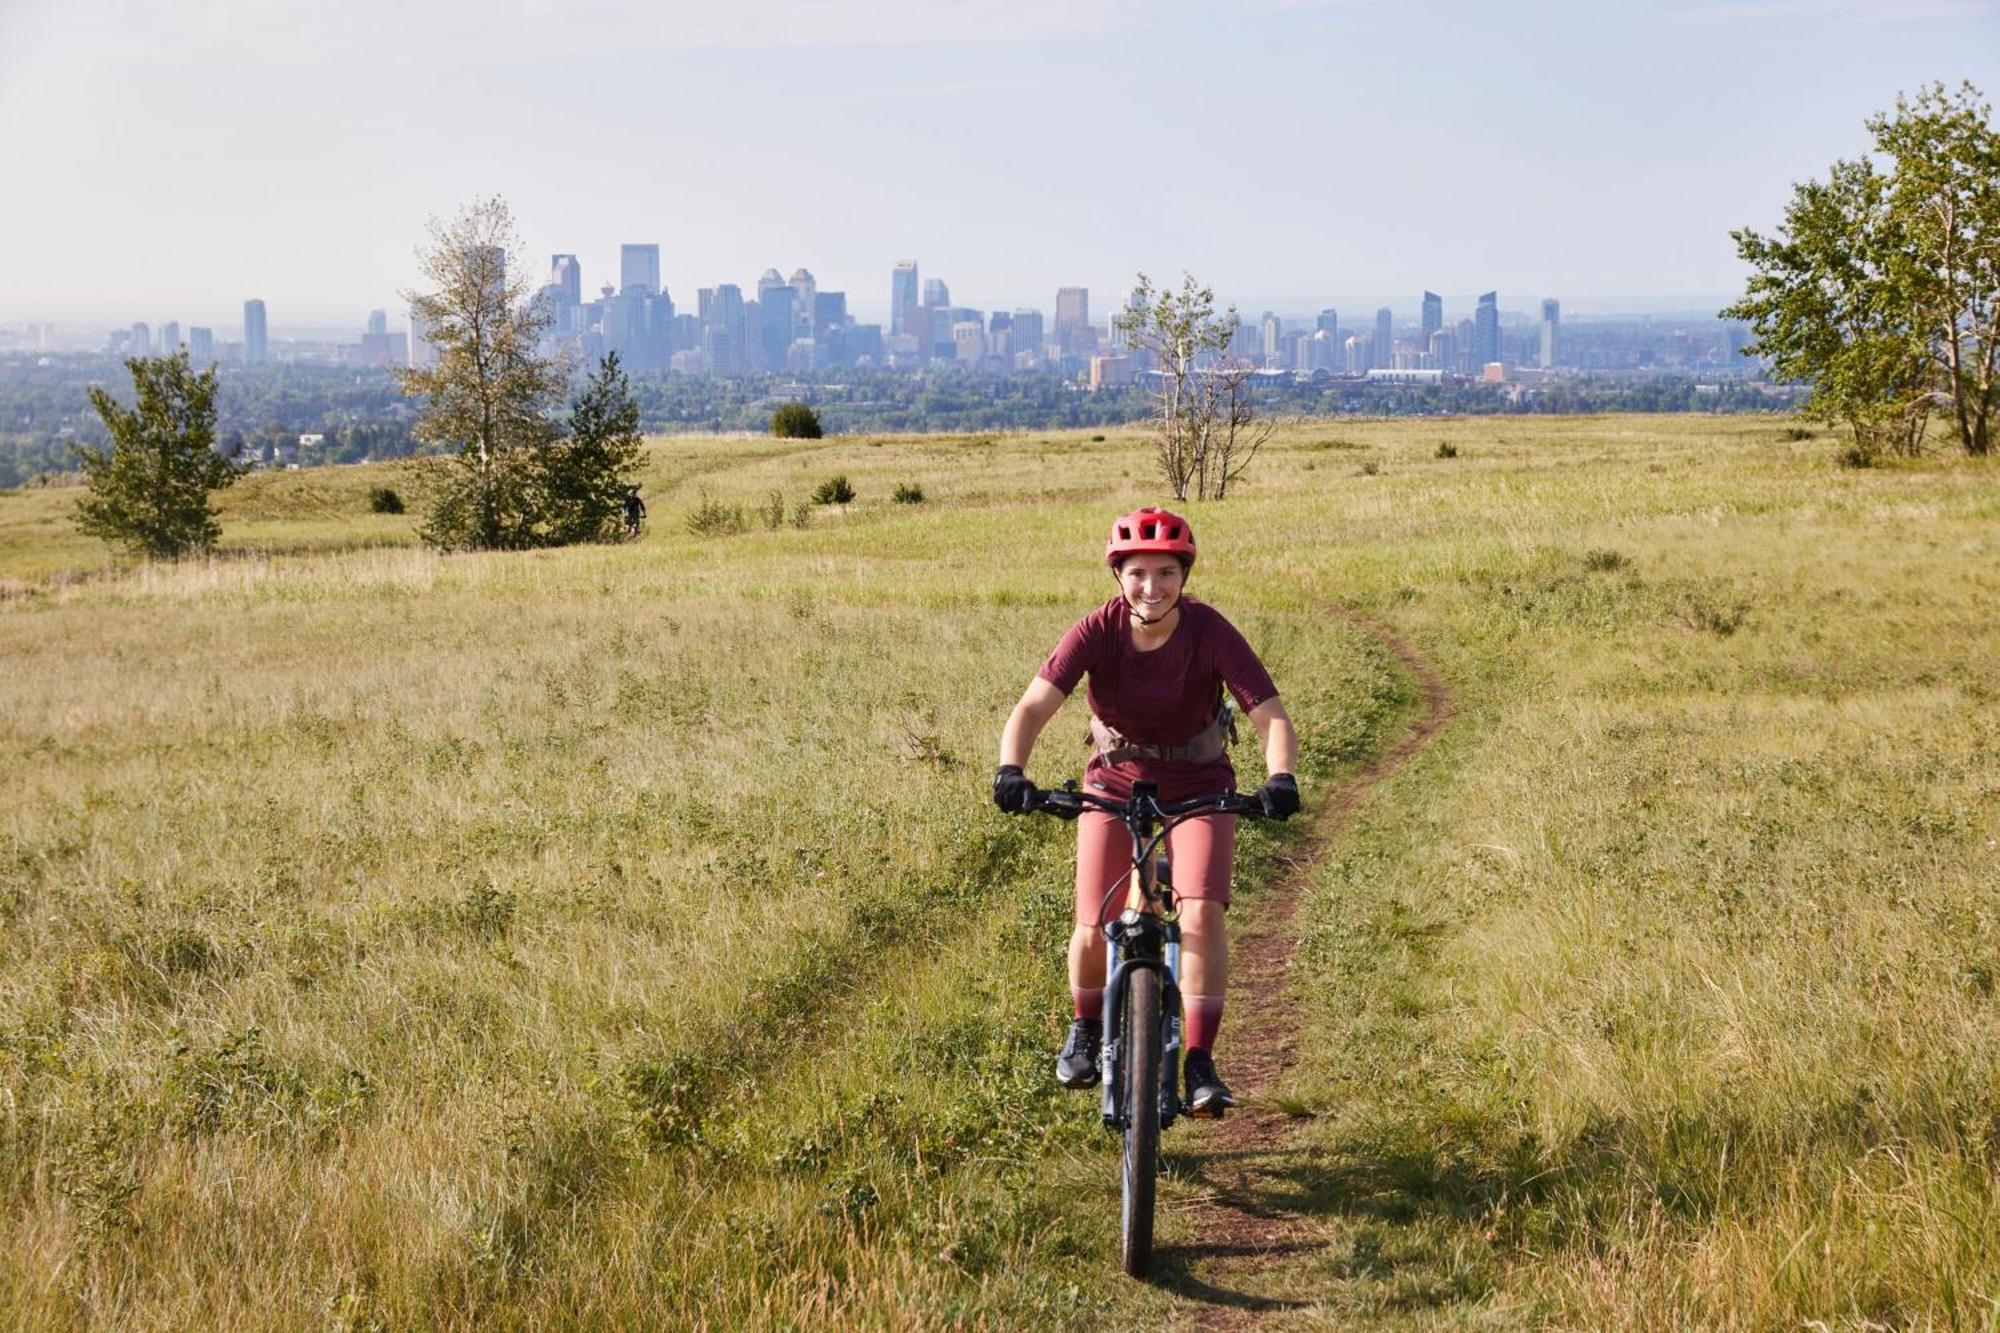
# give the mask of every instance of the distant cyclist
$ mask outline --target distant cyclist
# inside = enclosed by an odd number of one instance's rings
[[[640,488],[636,486],[629,486],[623,502],[623,519],[625,535],[630,539],[635,539],[640,535],[647,512],[646,506],[640,496]]]
[[[1224,691],[1245,711],[1263,742],[1268,779],[1257,794],[1268,812],[1283,820],[1301,808],[1295,776],[1297,734],[1269,676],[1241,633],[1214,609],[1183,594],[1197,552],[1190,525],[1178,514],[1148,506],[1114,521],[1103,557],[1119,583],[1119,593],[1071,627],[1014,708],[1003,732],[993,794],[998,807],[1013,814],[1031,810],[1036,789],[1024,773],[1036,740],[1077,684],[1087,677],[1094,751],[1084,773],[1089,788],[1115,799],[1128,799],[1135,780],[1154,780],[1164,802],[1235,789],[1235,774],[1227,750],[1232,728]],[[1194,1116],[1219,1116],[1235,1102],[1212,1061],[1228,981],[1225,921],[1233,862],[1236,816],[1213,814],[1187,819],[1168,834],[1176,897],[1180,900],[1187,1108]],[[1097,1081],[1106,957],[1099,910],[1107,893],[1130,869],[1129,838],[1112,816],[1092,810],[1079,817],[1075,924],[1068,952],[1074,1019],[1057,1062],[1057,1078],[1067,1087],[1085,1087]],[[1123,895],[1112,895],[1108,913],[1122,911]]]

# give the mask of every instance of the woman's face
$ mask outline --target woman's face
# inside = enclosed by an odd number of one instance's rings
[[[1186,576],[1178,559],[1168,555],[1135,555],[1123,561],[1117,573],[1126,603],[1147,620],[1156,620],[1168,614],[1180,597]]]

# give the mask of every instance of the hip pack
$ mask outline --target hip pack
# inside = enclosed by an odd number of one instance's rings
[[[1118,732],[1093,714],[1090,720],[1091,737],[1097,754],[1109,765],[1142,758],[1169,761],[1207,763],[1225,757],[1229,747],[1236,739],[1235,712],[1230,701],[1226,699],[1217,715],[1206,728],[1188,741],[1178,745],[1158,745],[1136,741]]]

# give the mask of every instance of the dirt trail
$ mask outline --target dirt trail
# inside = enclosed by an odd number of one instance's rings
[[[1232,948],[1233,1013],[1228,1032],[1226,1069],[1243,1107],[1209,1130],[1201,1149],[1214,1164],[1215,1195],[1192,1210],[1193,1230],[1204,1239],[1185,1253],[1202,1266],[1202,1278],[1171,1283],[1196,1303],[1196,1326],[1223,1329],[1255,1326],[1264,1315],[1290,1306],[1233,1290],[1232,1273],[1253,1271],[1311,1244],[1310,1222],[1256,1205],[1252,1178],[1258,1163],[1283,1146],[1289,1119],[1266,1100],[1295,1061],[1300,1020],[1285,981],[1296,938],[1293,919],[1313,868],[1347,827],[1366,796],[1429,743],[1455,711],[1451,689],[1436,668],[1390,628],[1353,609],[1335,606],[1327,610],[1370,634],[1395,654],[1421,687],[1424,708],[1410,730],[1393,746],[1316,802],[1307,836],[1286,861],[1260,906],[1255,931]],[[1245,994],[1258,997],[1254,1006],[1241,1003]]]

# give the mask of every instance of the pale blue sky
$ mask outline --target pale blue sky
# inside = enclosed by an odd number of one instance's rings
[[[263,296],[275,327],[358,321],[409,283],[425,218],[486,192],[508,197],[537,275],[553,250],[579,254],[587,289],[614,275],[620,241],[658,241],[675,301],[692,308],[697,287],[806,266],[865,318],[884,313],[893,263],[912,256],[967,306],[1052,305],[1057,285],[1088,284],[1095,316],[1140,268],[1162,277],[1191,270],[1247,310],[1413,308],[1422,287],[1442,291],[1454,317],[1489,287],[1513,310],[1555,294],[1568,311],[1707,303],[1740,283],[1728,228],[1773,223],[1792,183],[1865,148],[1864,117],[1932,78],[2000,93],[2000,3],[1990,0],[1737,0],[1635,4],[1318,3],[1314,0],[815,0],[745,0],[722,6],[673,0],[348,0],[334,5],[245,0],[0,0],[0,317],[234,324],[244,296]]]

